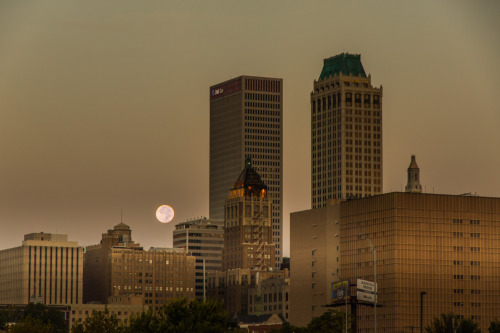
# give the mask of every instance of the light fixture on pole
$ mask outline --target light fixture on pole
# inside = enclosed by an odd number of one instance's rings
[[[373,244],[368,236],[368,234],[359,234],[358,237],[360,239],[364,239],[368,242],[370,247],[373,252],[374,260],[374,333],[378,332],[377,331],[377,297],[378,289],[377,284],[376,269],[377,265],[376,256],[376,248]]]
[[[427,294],[426,293],[425,291],[421,291],[420,294],[420,332],[423,333],[423,296]]]

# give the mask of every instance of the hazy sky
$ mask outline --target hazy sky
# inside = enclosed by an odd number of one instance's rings
[[[472,191],[484,196],[500,196],[500,1],[427,0],[221,1],[116,0],[100,1],[69,1],[65,0],[21,1],[2,0],[0,9],[0,249],[19,246],[25,233],[42,231],[64,233],[83,246],[98,243],[103,232],[120,222],[120,210],[133,230],[133,239],[145,246],[172,246],[172,225],[193,217],[208,215],[209,119],[209,86],[242,74],[284,78],[284,190],[285,256],[288,252],[289,212],[310,209],[310,95],[314,79],[318,79],[324,59],[342,52],[361,53],[365,72],[371,73],[374,86],[383,85],[383,124],[384,192],[399,191],[404,187],[411,154],[416,154],[421,171],[421,181],[427,192],[458,194]],[[171,225],[162,225],[155,220],[155,209],[162,204],[171,204],[177,213]]]

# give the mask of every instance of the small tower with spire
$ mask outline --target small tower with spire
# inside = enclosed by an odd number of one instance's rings
[[[407,170],[408,176],[407,184],[405,190],[405,192],[414,193],[422,193],[422,187],[420,183],[420,178],[419,174],[420,170],[416,162],[415,154],[411,156],[411,161],[410,165]]]

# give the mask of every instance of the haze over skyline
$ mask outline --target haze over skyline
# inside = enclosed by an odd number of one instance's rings
[[[24,234],[34,232],[66,233],[82,246],[98,243],[102,234],[120,222],[120,212],[123,208],[123,222],[131,226],[134,240],[147,248],[170,246],[174,225],[190,218],[208,215],[208,178],[209,86],[240,75],[251,75],[283,78],[284,90],[283,126],[284,136],[284,215],[285,255],[289,254],[288,230],[290,212],[310,209],[310,92],[321,71],[323,59],[343,52],[360,53],[362,63],[374,86],[383,85],[383,150],[384,192],[404,190],[411,153],[415,154],[421,170],[421,183],[427,192],[454,194],[472,192],[484,196],[500,196],[499,155],[500,104],[496,93],[500,85],[499,1],[431,1],[284,1],[243,3],[227,1],[120,1],[72,3],[60,0],[0,2],[0,225],[4,231],[0,236],[0,249],[20,246]],[[175,208],[175,219],[168,225],[160,224],[155,217],[156,208],[164,203]]]

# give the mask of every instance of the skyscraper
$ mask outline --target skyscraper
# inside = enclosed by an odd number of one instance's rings
[[[324,207],[329,199],[343,199],[364,197],[382,193],[382,85],[378,88],[371,86],[371,75],[367,76],[361,62],[361,55],[343,53],[324,60],[324,65],[319,79],[314,81],[314,89],[311,93],[311,114],[312,194],[312,208]]]
[[[210,186],[209,194],[210,198],[210,219],[224,220],[224,203],[227,195],[244,166],[246,157],[251,157],[254,169],[259,173],[268,188],[268,194],[272,201],[272,242],[276,245],[275,254],[275,266],[279,267],[283,253],[282,229],[282,214],[283,210],[282,193],[282,141],[283,137],[282,126],[283,99],[282,79],[246,76],[242,76],[214,85],[210,87]]]

